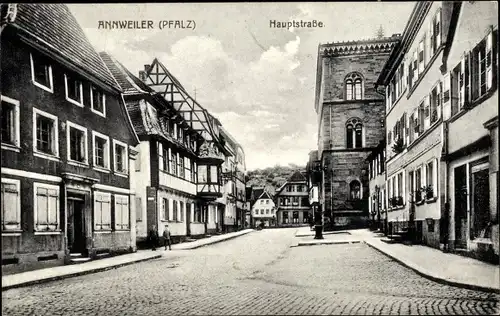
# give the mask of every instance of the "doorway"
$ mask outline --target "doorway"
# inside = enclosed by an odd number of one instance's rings
[[[467,174],[466,165],[462,165],[454,169],[454,185],[455,189],[454,200],[454,211],[455,233],[455,247],[461,249],[466,248],[467,240],[466,231],[467,233]]]
[[[79,254],[84,254],[86,250],[85,239],[85,225],[84,227],[85,219],[85,199],[83,195],[72,195],[67,197],[68,221],[68,246],[70,253]]]
[[[472,175],[471,176],[471,202],[472,206],[471,213],[470,240],[479,237],[485,237],[487,227],[490,219],[489,190],[489,174],[488,163],[480,165],[476,165],[471,168]]]

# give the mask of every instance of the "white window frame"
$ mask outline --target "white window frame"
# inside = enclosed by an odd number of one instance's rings
[[[112,140],[113,148],[113,168],[114,172],[120,174],[124,175],[128,175],[128,150],[128,146],[123,142],[122,142],[115,139]],[[124,170],[117,170],[116,150],[116,145],[121,146],[125,149],[124,154],[125,155],[124,160]]]
[[[38,232],[48,234],[58,234],[61,232],[60,213],[60,186],[56,185],[35,182],[33,185],[33,206],[34,218],[35,234]],[[45,229],[40,229],[38,222],[38,213],[37,190],[38,188],[44,188],[57,191],[57,195],[58,197],[56,203],[56,219],[57,229],[53,230]]]
[[[32,128],[33,134],[33,152],[35,156],[42,158],[59,161],[59,132],[58,117],[46,112],[33,107],[33,124]],[[37,150],[37,115],[39,115],[52,120],[54,128],[53,132],[54,134],[53,154],[48,154]]]
[[[106,94],[101,90],[103,101],[102,99],[103,107],[103,112],[99,112],[98,110],[94,109],[93,97],[93,93],[94,87],[97,89],[98,89],[97,87],[91,84],[90,87],[90,93],[91,107],[91,111],[105,118],[106,116]]]
[[[3,223],[2,226],[2,234],[7,233],[11,233],[20,232],[22,231],[21,224],[21,191],[20,180],[14,179],[5,178],[1,177],[1,183],[10,184],[15,184],[18,195],[17,193],[16,209],[15,211],[18,219],[18,223],[16,223],[15,227],[10,227],[15,225],[9,225],[9,227],[4,227]],[[1,215],[3,220],[3,217],[4,219],[3,213]],[[5,201],[2,199],[1,204]]]
[[[130,203],[129,196],[127,195],[122,195],[114,194],[114,215],[115,219],[114,228],[115,230],[126,231],[130,230]],[[118,224],[118,218],[117,214],[118,206],[118,199],[126,199],[127,203],[121,205],[126,205],[127,219],[128,219],[127,223],[120,222],[122,223]],[[120,212],[121,217],[122,215],[123,217],[123,209],[121,214]]]
[[[89,163],[88,156],[88,135],[87,128],[84,127],[69,121],[66,122],[67,127],[66,125],[67,151],[67,159],[69,164],[86,165],[87,167]],[[85,152],[84,162],[77,161],[71,159],[71,155],[70,151],[71,147],[70,141],[71,143],[70,134],[70,129],[73,128],[80,131],[84,133],[84,154]]]
[[[49,75],[50,87],[48,87],[43,84],[39,83],[35,80],[34,67],[34,62],[33,55],[34,54],[30,53],[30,63],[31,69],[32,83],[36,86],[48,92],[53,93],[53,81],[52,66],[51,64],[47,65],[49,66]]]
[[[67,101],[80,107],[83,107],[83,83],[81,80],[77,79],[74,79],[79,82],[80,94],[80,100],[76,100],[72,99],[68,96],[68,75],[66,74],[64,74],[65,86],[65,97]]]
[[[5,102],[13,106],[14,110],[14,121],[13,119],[14,128],[13,126],[14,132],[14,144],[5,143],[1,142],[1,148],[4,149],[10,150],[14,150],[18,152],[20,151],[20,101],[13,99],[3,95],[0,96],[2,102]]]
[[[100,171],[109,172],[110,168],[110,141],[109,137],[105,135],[95,131],[92,131],[92,148],[93,164],[93,168]],[[105,165],[104,167],[96,165],[95,145],[96,145],[95,138],[98,137],[106,140],[107,141],[107,145],[105,149]]]
[[[94,191],[93,198],[94,205],[93,214],[93,222],[94,230],[99,231],[111,231],[112,224],[111,217],[112,216],[111,211],[112,213],[111,206],[111,193],[98,191]],[[96,220],[97,216],[96,215],[97,207],[96,207],[98,195],[105,196],[109,199],[109,218],[110,222],[109,224],[109,228],[103,228],[102,225],[102,220],[100,224],[101,226],[102,227],[98,227]]]

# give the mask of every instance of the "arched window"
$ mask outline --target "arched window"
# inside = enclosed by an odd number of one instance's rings
[[[361,120],[357,119],[358,118],[354,118],[349,120],[346,124],[346,148],[362,148],[363,146],[363,126]]]
[[[363,84],[362,79],[360,75],[356,73],[351,73],[346,76],[345,83],[345,88],[346,100],[358,100],[362,99],[363,91]]]
[[[359,181],[355,180],[354,180],[349,183],[350,188],[350,195],[349,195],[351,200],[357,200],[361,199],[361,186]]]

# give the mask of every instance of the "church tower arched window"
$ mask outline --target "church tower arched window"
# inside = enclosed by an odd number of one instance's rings
[[[364,145],[363,140],[364,136],[363,125],[360,119],[354,118],[349,120],[348,120],[346,124],[346,148],[362,148]]]
[[[363,80],[361,76],[357,73],[351,73],[346,76],[345,83],[345,99],[348,100],[358,100],[362,99],[363,95]]]

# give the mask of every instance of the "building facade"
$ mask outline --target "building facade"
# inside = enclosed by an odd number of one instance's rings
[[[497,125],[498,121],[496,67],[498,58],[496,37],[498,25],[497,3],[465,2],[427,2],[416,3],[400,42],[393,52],[377,83],[386,85],[387,107],[387,183],[386,181],[389,230],[414,222],[416,231],[416,240],[430,246],[454,249],[480,256],[498,256],[498,211],[496,201],[498,160]]]
[[[384,137],[384,93],[376,90],[374,85],[392,49],[399,39],[396,34],[391,37],[360,41],[320,44],[318,50],[315,109],[318,117],[318,159],[321,163],[322,174],[320,203],[323,209],[326,230],[334,227],[365,226],[368,219],[368,199],[369,193],[367,156]]]
[[[293,226],[304,225],[308,223],[311,209],[309,201],[309,196],[307,179],[305,177],[300,171],[296,171],[275,193],[275,200],[277,203],[277,212],[276,217],[278,226]]]
[[[253,205],[251,210],[253,219],[252,227],[256,227],[262,223],[265,227],[269,227],[276,226],[276,208],[274,203],[273,198],[267,191],[264,191],[257,199]]]
[[[197,194],[197,153],[199,144],[203,143],[201,136],[180,116],[173,106],[142,81],[131,73],[120,63],[107,53],[100,53],[101,57],[123,91],[123,98],[141,144],[137,146],[139,154],[134,171],[136,175],[136,222],[137,238],[139,243],[146,241],[148,232],[154,224],[161,235],[167,223],[174,242],[182,240],[189,236],[205,235],[205,222],[208,218],[208,214],[203,214]]]
[[[23,270],[59,264],[77,257],[82,261],[108,254],[135,251],[135,213],[130,211],[134,208],[134,146],[139,144],[120,94],[120,89],[67,7],[59,4],[27,5],[2,5],[2,13],[9,11],[11,15],[2,26],[1,40],[2,50],[1,59],[2,143],[1,150],[2,252],[3,272],[19,269]]]
[[[466,1],[452,5],[446,4],[452,16],[442,57],[443,106],[444,134],[442,148],[443,170],[440,174],[444,183],[442,199],[447,204],[442,212],[448,226],[448,244],[451,249],[468,252],[477,257],[498,263],[499,248],[498,181],[498,24],[498,2],[478,2]]]
[[[385,151],[386,147],[385,140],[382,140],[379,144],[368,156],[366,160],[368,164],[369,186],[369,196],[368,203],[371,227],[379,229],[383,231],[386,227],[387,217],[385,200],[386,190],[385,185],[386,181],[385,162]]]

